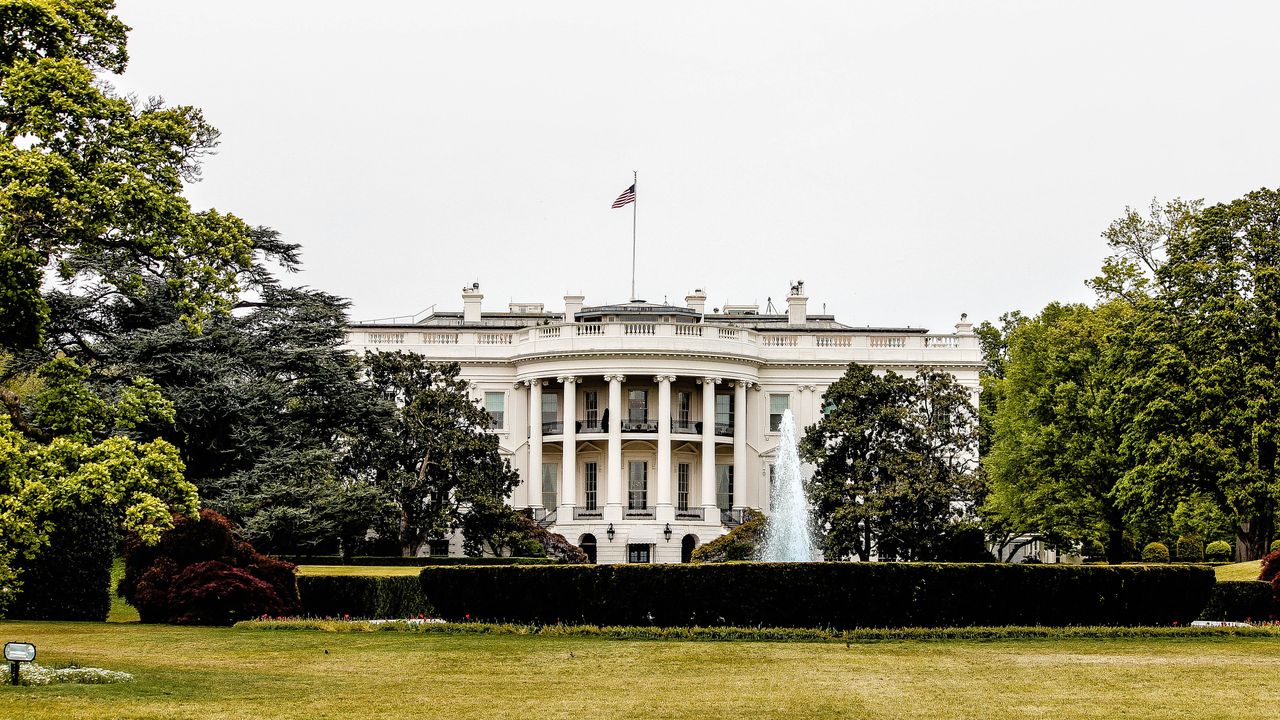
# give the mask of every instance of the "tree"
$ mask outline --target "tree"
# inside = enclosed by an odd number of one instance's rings
[[[125,26],[113,13],[111,0],[11,0],[0,5],[0,205],[0,346],[18,349],[38,347],[51,312],[42,291],[49,272],[70,288],[89,283],[99,300],[112,293],[140,293],[142,274],[163,269],[184,321],[197,330],[211,317],[228,312],[237,294],[239,276],[252,262],[257,241],[270,231],[252,227],[233,215],[192,209],[183,196],[184,183],[198,179],[200,159],[217,147],[218,133],[194,106],[165,107],[159,99],[142,102],[117,96],[94,78],[97,71],[123,72],[127,61]]]
[[[54,520],[90,507],[103,514],[108,522],[139,537],[141,543],[154,543],[171,524],[171,512],[196,512],[197,490],[183,478],[183,467],[175,447],[163,439],[140,440],[132,436],[138,427],[164,422],[173,410],[145,380],[138,379],[109,403],[87,383],[88,370],[63,357],[41,367],[34,377],[20,378],[9,387],[8,413],[0,413],[0,614],[22,587],[14,564],[35,560],[47,547],[58,528]],[[27,394],[17,394],[12,387],[22,388]]]
[[[1130,464],[1116,492],[1119,500],[1134,511],[1153,511],[1198,495],[1210,499],[1235,526],[1237,558],[1261,558],[1276,532],[1280,498],[1276,461],[1280,432],[1277,377],[1280,370],[1280,190],[1260,189],[1232,202],[1206,207],[1199,203],[1171,203],[1168,210],[1147,221],[1134,220],[1132,211],[1114,226],[1111,241],[1120,259],[1095,283],[1102,293],[1127,299],[1136,310],[1123,347],[1124,381],[1121,400],[1134,419],[1125,429],[1122,443]],[[1126,259],[1134,256],[1153,258],[1145,266]],[[1128,292],[1134,286],[1145,292]]]
[[[853,363],[824,396],[822,404],[833,407],[820,422],[808,428],[801,444],[801,457],[817,466],[809,487],[810,502],[823,533],[824,554],[830,558],[855,557],[868,561],[874,553],[907,560],[926,558],[939,551],[951,528],[966,515],[975,493],[976,415],[968,391],[948,374],[928,370],[911,379],[889,372],[879,377],[869,367]]]
[[[1054,544],[1075,545],[1103,537],[1109,561],[1120,562],[1125,554],[1124,534],[1128,524],[1115,490],[1125,471],[1120,448],[1125,419],[1115,406],[1120,378],[1110,363],[1112,339],[1129,308],[1122,302],[1095,307],[1054,303],[1011,333],[991,450],[984,460],[989,492],[981,515],[993,523],[1044,533]]]
[[[520,479],[499,452],[497,438],[486,432],[490,416],[469,394],[467,382],[459,377],[460,367],[455,363],[435,363],[413,353],[372,352],[366,356],[368,382],[379,394],[396,400],[395,421],[378,434],[361,438],[354,447],[350,466],[356,474],[394,498],[398,511],[398,535],[404,554],[413,556],[429,538],[440,538],[461,527],[469,506],[490,507],[508,497]],[[474,533],[485,534],[484,530],[473,526],[479,516],[472,520]],[[502,518],[498,513],[483,513],[483,517]]]

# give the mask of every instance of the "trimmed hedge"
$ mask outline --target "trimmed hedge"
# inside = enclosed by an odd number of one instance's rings
[[[57,512],[52,519],[56,529],[50,537],[50,544],[34,559],[19,558],[15,563],[20,570],[21,589],[8,612],[9,619],[44,620],[105,621],[111,605],[110,584],[111,567],[119,537],[117,526],[103,506],[92,506]]]
[[[1280,610],[1276,606],[1271,585],[1265,581],[1252,580],[1248,581],[1217,581],[1208,601],[1199,619],[1210,620],[1249,621],[1267,620],[1275,617]]]
[[[431,612],[431,607],[424,598],[419,578],[410,575],[382,577],[358,576],[298,576],[297,581],[303,616],[327,618],[400,619],[417,617]]]
[[[299,565],[317,565],[388,566],[419,567],[442,565],[555,565],[557,560],[550,558],[515,557],[445,557],[357,556],[346,562],[339,556],[303,556],[278,556],[283,560]]]
[[[1162,543],[1156,542],[1152,542],[1145,546],[1142,552],[1141,558],[1142,562],[1149,563],[1167,563],[1171,561],[1170,552],[1167,546]]]
[[[444,619],[546,624],[803,627],[933,627],[1027,625],[1065,626],[1080,625],[1132,626],[1184,624],[1195,619],[1206,604],[1214,583],[1214,571],[1205,567],[1120,567],[982,564],[834,563],[748,563],[740,564],[426,568],[419,574],[426,599]]]
[[[1226,541],[1219,540],[1209,543],[1206,549],[1206,559],[1213,562],[1230,562],[1232,554],[1232,546]]]

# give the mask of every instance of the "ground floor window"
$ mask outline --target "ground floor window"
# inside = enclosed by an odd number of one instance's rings
[[[449,556],[449,543],[448,539],[434,539],[428,541],[429,555],[433,557]]]
[[[716,488],[717,506],[722,510],[727,510],[733,507],[733,490],[734,478],[732,465],[716,465]]]
[[[628,563],[650,563],[650,546],[645,544],[628,544]]]

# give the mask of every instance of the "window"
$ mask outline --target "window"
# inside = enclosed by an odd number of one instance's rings
[[[719,431],[727,431],[733,428],[734,417],[733,396],[726,394],[719,394],[715,396],[715,417],[716,429],[719,434],[725,434]]]
[[[682,510],[688,510],[689,506],[690,476],[690,463],[679,463],[677,467],[677,509]]]
[[[501,392],[485,392],[485,408],[490,417],[490,422],[489,429],[496,430],[500,430],[504,428],[505,393]]]
[[[586,391],[584,394],[585,418],[586,421],[585,426],[587,430],[600,428],[598,402],[598,395],[596,391]]]
[[[644,390],[633,390],[629,392],[628,403],[628,420],[632,423],[647,423],[647,398],[648,392]]]
[[[732,465],[717,465],[715,469],[716,471],[716,488],[717,506],[722,510],[727,510],[732,508],[733,504],[733,486],[734,482],[733,471],[734,469]]]
[[[691,421],[691,416],[692,394],[687,391],[681,391],[677,393],[677,419],[682,427],[688,427]]]
[[[584,469],[584,478],[585,508],[588,510],[596,510],[598,501],[598,465],[594,462],[586,462]]]
[[[769,426],[770,432],[779,432],[781,427],[783,414],[789,407],[789,394],[771,394],[769,397]]]
[[[434,539],[428,541],[429,555],[433,557],[449,556],[449,539]]]
[[[579,546],[587,556],[589,564],[595,564],[597,555],[597,543],[594,534],[584,534],[580,540]]]
[[[647,462],[639,461],[631,461],[629,465],[629,478],[628,509],[635,510],[647,509]]]
[[[548,423],[555,423],[558,419],[559,395],[548,393],[542,395],[541,399],[542,409],[542,421],[544,425]]]
[[[556,463],[544,463],[542,467],[542,486],[543,506],[546,508],[553,508],[557,507],[557,483],[559,472],[559,465]]]
[[[650,563],[650,545],[628,544],[628,563]]]

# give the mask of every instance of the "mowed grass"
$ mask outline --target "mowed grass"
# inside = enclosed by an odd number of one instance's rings
[[[1268,638],[883,642],[866,644],[642,641],[550,637],[250,630],[109,624],[0,622],[4,638],[36,642],[43,663],[72,662],[129,671],[138,677],[133,684],[101,686],[0,687],[0,716],[38,720],[58,718],[451,718],[778,718],[1273,718],[1280,703],[1280,639]]]
[[[1261,570],[1261,561],[1257,560],[1217,566],[1214,568],[1217,580],[1258,580]]]
[[[320,565],[298,565],[298,574],[304,576],[404,576],[420,574],[422,568],[414,566],[358,566],[352,565],[342,566]]]

